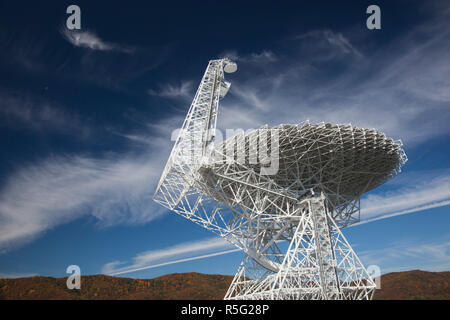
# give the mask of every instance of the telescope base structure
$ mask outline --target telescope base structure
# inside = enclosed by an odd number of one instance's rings
[[[316,300],[320,299],[333,300],[347,299],[352,300],[371,300],[377,287],[336,224],[327,211],[323,197],[308,199],[308,211],[298,218],[298,223],[294,234],[278,268],[277,272],[265,268],[249,255],[245,257],[226,294],[224,299],[261,300]],[[281,251],[270,253],[277,256],[275,260],[280,260]]]

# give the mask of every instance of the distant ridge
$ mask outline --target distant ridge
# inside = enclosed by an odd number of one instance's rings
[[[215,275],[196,273],[174,273],[151,279],[137,279],[98,275],[81,276],[81,290],[68,290],[66,286],[66,278],[43,277],[39,276],[11,279],[0,279],[0,299],[81,299],[85,300],[96,299],[147,299],[151,300],[158,299],[222,299],[234,276]]]
[[[440,272],[430,272],[419,270],[414,270],[410,271],[387,273],[381,277],[381,290],[376,290],[375,299],[402,300],[408,299],[412,300],[417,299],[421,300],[428,299],[450,300],[450,271]]]
[[[124,278],[101,275],[83,276],[81,280],[81,290],[67,290],[66,285],[66,278],[43,277],[39,276],[25,278],[7,279],[0,279],[0,299],[65,299],[81,299],[85,300],[98,299],[183,299],[191,300],[202,299],[210,300],[222,299],[234,276],[215,275],[196,273],[174,273],[151,279],[140,279]],[[402,272],[396,272],[383,275],[381,279],[381,290],[376,290],[375,299],[445,299],[450,300],[450,271],[444,272],[430,272],[417,270]]]

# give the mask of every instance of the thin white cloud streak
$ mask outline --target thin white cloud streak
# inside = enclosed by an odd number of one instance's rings
[[[132,269],[128,269],[123,271],[107,274],[112,276],[117,275],[136,272],[155,268],[174,264],[197,260],[223,255],[240,251],[240,249],[229,249],[231,250],[222,251],[204,255],[187,258],[162,263],[143,267]]]
[[[351,226],[355,226],[393,217],[400,216],[416,212],[419,212],[450,205],[450,175],[446,174],[438,177],[439,172],[433,171],[428,171],[422,172],[418,171],[409,177],[408,176],[402,177],[402,185],[392,184],[396,189],[392,190],[364,195],[361,201],[361,221]]]
[[[450,176],[442,176],[426,181],[417,180],[411,181],[405,187],[392,191],[388,191],[382,194],[369,194],[361,200],[361,220],[372,219],[382,215],[389,215],[393,216],[403,214],[407,212],[415,212],[420,210],[419,208],[437,207],[447,205],[447,201],[450,200]]]
[[[207,251],[216,250],[220,248],[228,248],[232,246],[225,240],[221,238],[210,238],[206,239],[178,244],[167,248],[160,249],[143,252],[138,254],[132,259],[132,263],[126,266],[123,266],[126,262],[115,261],[105,264],[102,269],[102,273],[109,274],[120,274],[143,270],[171,264],[205,258],[223,254],[230,253],[234,251],[238,251],[238,249],[228,250],[205,255],[192,257],[192,254],[197,254],[204,253]],[[156,263],[164,259],[172,259],[183,256],[189,256],[190,254],[191,257],[179,259],[172,261]],[[156,264],[148,265],[155,262]]]
[[[450,205],[450,200],[445,200],[447,201],[442,201],[437,203],[425,205],[410,209],[400,211],[389,214],[384,215],[374,218],[366,220],[364,220],[358,223],[356,223],[348,227],[352,227],[376,221],[394,217],[403,215],[416,212],[425,211],[430,209],[442,207]]]
[[[134,50],[131,48],[113,43],[107,42],[101,39],[96,35],[93,32],[85,31],[69,30],[66,28],[62,28],[61,32],[64,38],[73,45],[77,47],[87,48],[92,50],[107,51],[119,51],[127,53],[132,53]]]
[[[180,244],[182,245],[177,245],[167,248],[144,252],[137,255],[133,260],[136,265],[143,265],[153,261],[155,261],[169,257],[171,257],[189,253],[219,248],[229,246],[228,242],[221,238],[214,238],[210,239]]]

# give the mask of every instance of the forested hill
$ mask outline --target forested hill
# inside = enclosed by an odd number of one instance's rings
[[[57,278],[36,276],[27,278],[5,279],[0,279],[0,299],[222,299],[233,277],[229,276],[194,273],[167,274],[153,279],[138,279],[115,277],[101,275],[81,276],[81,290],[68,290],[66,286],[66,278]],[[429,272],[417,270],[412,271],[391,273],[383,275],[381,279],[381,290],[376,290],[375,299],[450,299],[450,272]]]

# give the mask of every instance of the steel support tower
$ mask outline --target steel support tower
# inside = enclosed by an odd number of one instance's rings
[[[214,232],[242,250],[245,257],[224,299],[371,299],[376,285],[341,232],[342,228],[359,220],[359,199],[363,193],[378,186],[398,173],[406,158],[399,141],[395,141],[374,130],[354,128],[350,125],[312,124],[305,122],[299,125],[282,125],[272,128],[266,126],[248,133],[239,134],[218,145],[214,145],[219,102],[228,92],[231,84],[224,79],[224,72],[234,72],[237,68],[235,63],[227,59],[210,60],[177,138],[154,195],[154,200],[174,212]],[[275,172],[267,169],[263,160],[266,154],[276,155],[280,169]],[[243,162],[231,150],[241,147],[246,155]],[[271,141],[265,149],[261,147],[260,141]],[[257,153],[252,159],[252,150]]]

